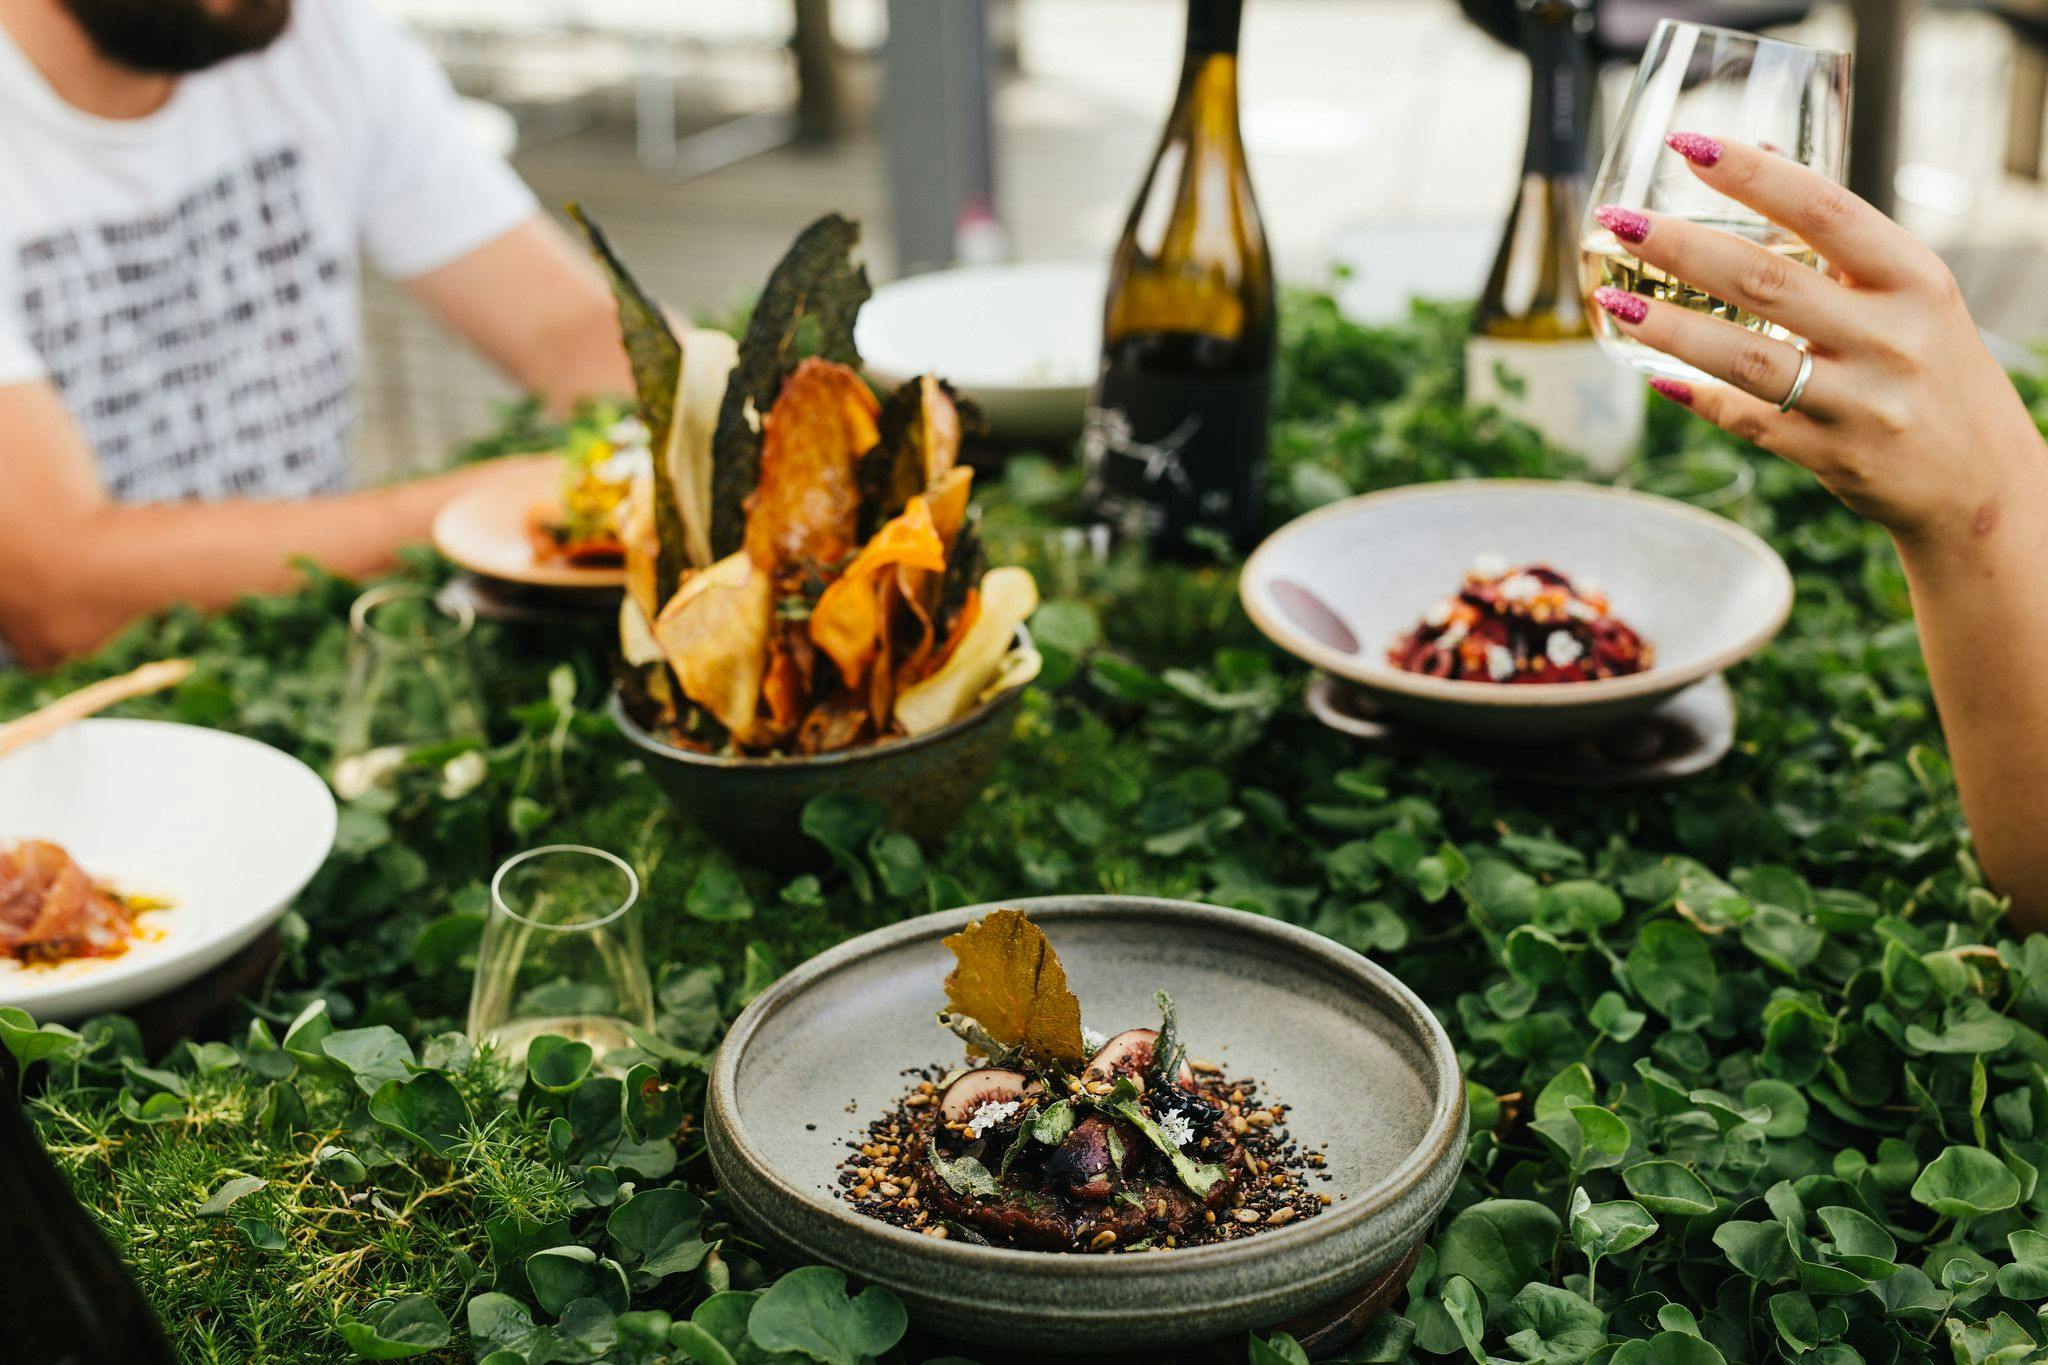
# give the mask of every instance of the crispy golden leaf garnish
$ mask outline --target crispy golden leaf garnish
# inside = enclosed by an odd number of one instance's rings
[[[945,572],[901,562],[895,570],[898,594],[910,613],[915,634],[903,656],[893,680],[892,691],[920,678],[939,641],[939,600]],[[950,560],[968,509],[973,470],[959,465],[943,474],[922,496],[944,551]],[[886,728],[886,719],[878,713],[877,725]]]
[[[942,941],[955,954],[956,966],[944,982],[951,1011],[973,1018],[997,1043],[1024,1049],[1042,1059],[1077,1067],[1085,1061],[1079,1002],[1069,988],[1062,964],[1043,932],[1019,911],[997,910]]]
[[[855,547],[860,500],[858,469],[861,456],[875,444],[877,404],[864,382],[848,367],[812,357],[799,364],[766,416],[758,485],[746,502],[745,549],[757,565],[774,575],[787,565],[814,571],[829,570],[845,560]]]
[[[913,498],[903,514],[886,524],[819,598],[810,616],[810,637],[837,665],[848,689],[861,689],[891,623],[884,605],[894,585],[892,570],[901,565],[936,573],[944,568],[943,544],[933,525],[931,513],[922,498]]]
[[[656,639],[688,698],[712,714],[740,743],[747,743],[753,734],[767,661],[769,634],[773,619],[773,591],[770,577],[741,552],[686,577],[681,589],[662,610],[653,627]]]

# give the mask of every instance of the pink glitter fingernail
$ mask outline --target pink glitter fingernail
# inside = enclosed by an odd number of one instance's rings
[[[1641,243],[1650,231],[1650,220],[1642,213],[1615,205],[1602,205],[1595,210],[1594,217],[1597,222],[1622,240],[1631,243]]]
[[[1702,134],[1686,132],[1675,132],[1668,135],[1665,140],[1668,146],[1695,165],[1709,167],[1715,165],[1721,158],[1725,150],[1722,143],[1715,139]]]
[[[1640,324],[1647,316],[1648,308],[1647,300],[1621,289],[1604,286],[1594,290],[1593,299],[1604,310],[1625,323]]]
[[[1663,397],[1682,406],[1690,406],[1693,400],[1693,391],[1689,384],[1672,379],[1657,377],[1649,380],[1650,388]]]

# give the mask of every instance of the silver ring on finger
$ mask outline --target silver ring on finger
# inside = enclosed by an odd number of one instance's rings
[[[1790,389],[1784,398],[1777,406],[1780,413],[1789,413],[1800,401],[1813,371],[1814,361],[1811,351],[1802,349],[1800,364]]]

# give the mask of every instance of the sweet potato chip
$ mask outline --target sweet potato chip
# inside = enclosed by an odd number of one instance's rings
[[[741,552],[689,576],[655,622],[654,633],[686,696],[714,716],[739,742],[746,743],[754,730],[767,660],[769,633],[773,618],[773,592],[770,577]]]
[[[956,966],[944,982],[951,1011],[973,1018],[997,1043],[1023,1048],[1041,1058],[1078,1068],[1086,1059],[1078,1000],[1069,988],[1062,964],[1043,932],[1019,911],[997,910],[942,941],[955,954]]]
[[[1038,607],[1037,588],[1028,570],[1006,566],[987,573],[980,588],[980,606],[973,622],[960,632],[945,663],[936,672],[898,695],[893,714],[906,733],[916,735],[945,725],[970,709],[997,675],[1013,645],[1017,628]]]
[[[855,548],[860,499],[858,469],[861,456],[875,444],[877,404],[864,382],[848,367],[813,357],[802,362],[784,385],[765,419],[759,482],[746,503],[745,549],[757,565],[774,575],[787,565],[822,572],[840,564]]]
[[[860,690],[890,622],[884,608],[884,588],[894,588],[892,570],[903,565],[935,573],[944,569],[943,543],[933,525],[931,513],[922,497],[913,498],[903,514],[886,524],[837,579],[827,587],[810,614],[810,637],[837,665],[848,689]]]

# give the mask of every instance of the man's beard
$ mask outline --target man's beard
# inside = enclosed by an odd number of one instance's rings
[[[141,73],[178,75],[199,71],[236,56],[261,50],[278,37],[289,21],[291,0],[61,0],[65,8],[82,27],[101,56],[118,65]]]

